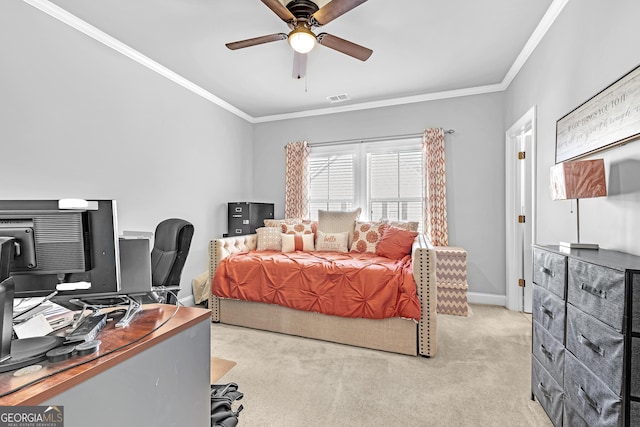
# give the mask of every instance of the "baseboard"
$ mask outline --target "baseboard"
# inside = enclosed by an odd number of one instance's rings
[[[491,294],[472,292],[467,292],[467,299],[469,303],[504,306],[506,307],[506,295],[501,295]]]

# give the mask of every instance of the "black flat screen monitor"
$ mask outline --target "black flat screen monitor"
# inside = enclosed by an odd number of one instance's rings
[[[13,278],[9,276],[10,266],[15,257],[17,245],[15,239],[11,238],[0,237],[0,358],[0,372],[4,372],[17,369],[46,359],[46,353],[50,350],[63,344],[65,338],[56,336],[47,336],[18,339],[12,339],[13,316],[13,299],[15,286]]]
[[[15,286],[15,297],[46,296],[57,289],[59,296],[91,295],[118,292],[120,288],[120,273],[116,207],[115,200],[99,200],[87,202],[86,206],[75,206],[60,208],[65,204],[57,200],[0,200],[0,237],[11,237],[17,242],[13,261],[9,267]]]

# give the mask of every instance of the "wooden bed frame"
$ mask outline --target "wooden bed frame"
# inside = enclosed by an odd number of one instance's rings
[[[421,305],[421,317],[419,322],[409,319],[400,318],[382,319],[346,318],[298,310],[271,304],[220,298],[210,294],[209,305],[212,311],[212,321],[228,324],[288,334],[404,354],[430,357],[435,355],[437,350],[436,319],[436,280],[435,276],[436,252],[424,235],[420,234],[415,240],[412,250],[412,268]],[[257,235],[229,237],[212,240],[209,246],[209,276],[211,280],[220,261],[230,254],[256,249]]]

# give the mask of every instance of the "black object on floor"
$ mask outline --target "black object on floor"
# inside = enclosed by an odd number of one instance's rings
[[[235,427],[238,423],[238,415],[243,409],[243,405],[239,405],[235,411],[232,408],[234,402],[243,399],[243,393],[238,391],[238,385],[235,383],[227,383],[229,384],[217,385],[218,384],[211,385],[211,427]]]

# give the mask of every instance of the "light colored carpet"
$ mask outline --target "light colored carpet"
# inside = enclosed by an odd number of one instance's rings
[[[306,426],[552,426],[538,402],[530,400],[530,363],[531,321],[522,314],[494,306],[473,305],[470,317],[438,315],[438,354],[432,358],[406,356],[226,325],[212,324],[212,355],[236,361],[237,365],[221,378],[219,382],[236,382],[245,396],[242,402],[244,409],[239,417],[241,426]]]

